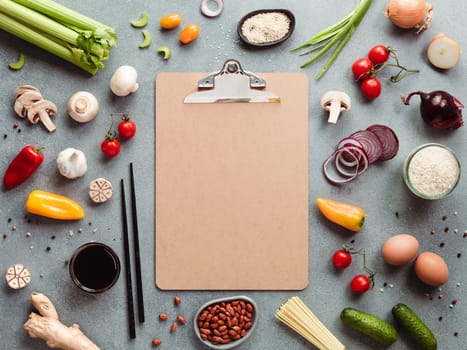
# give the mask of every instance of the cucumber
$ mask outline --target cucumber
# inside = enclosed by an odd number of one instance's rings
[[[415,343],[419,346],[418,349],[423,350],[437,350],[437,341],[433,333],[415,313],[406,304],[399,303],[392,308],[392,313],[397,322],[412,337]]]
[[[353,308],[347,307],[342,310],[340,317],[344,323],[353,329],[365,334],[384,345],[390,345],[398,339],[398,334],[395,328],[387,322],[373,315]]]

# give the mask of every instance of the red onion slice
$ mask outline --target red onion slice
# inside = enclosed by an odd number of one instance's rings
[[[350,135],[350,137],[360,141],[363,146],[363,148],[368,157],[369,164],[373,163],[381,157],[382,153],[382,145],[379,139],[373,132],[366,130],[360,130]]]
[[[368,163],[367,158],[362,149],[356,148],[354,149],[349,149],[349,147],[343,147],[338,149],[333,153],[324,161],[323,166],[323,171],[326,179],[332,183],[337,184],[341,184],[346,183],[354,179],[368,168]],[[345,170],[338,164],[338,160],[344,152],[350,157],[354,159],[355,166],[353,167],[354,171],[353,172],[349,172]],[[334,165],[337,173],[340,178],[335,178],[327,168],[334,159]],[[360,165],[359,156],[364,159],[363,166]],[[357,151],[354,153],[355,150],[359,150]]]
[[[365,151],[362,143],[356,139],[351,137],[346,137],[339,142],[336,148],[340,149],[344,147],[350,147],[350,150],[360,149],[361,150],[365,153]],[[357,163],[361,161],[362,160],[358,157],[362,157],[361,156],[360,152],[355,151],[354,153],[358,156],[357,158],[348,156],[345,152],[340,158],[340,161],[343,165],[348,167],[352,167],[356,165],[355,163]],[[367,157],[366,153],[364,157]]]
[[[335,157],[335,165],[338,172],[343,175],[350,175],[346,169],[351,168],[357,167],[357,175],[359,175],[366,171],[369,165],[368,158],[365,153],[364,150],[354,146],[346,146],[339,149]],[[352,159],[350,158],[354,157],[353,161],[348,162],[347,159]]]
[[[399,142],[397,136],[393,130],[389,127],[384,125],[379,124],[370,125],[366,130],[373,132],[377,136],[381,143],[382,147],[382,153],[379,160],[388,160],[393,158],[398,153],[399,147]]]

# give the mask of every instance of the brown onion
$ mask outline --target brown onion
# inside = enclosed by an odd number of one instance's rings
[[[425,0],[390,0],[386,9],[385,16],[389,18],[393,24],[401,28],[407,29],[414,28],[418,29],[417,34],[428,28],[431,22],[433,14],[433,7],[431,4],[427,4]]]

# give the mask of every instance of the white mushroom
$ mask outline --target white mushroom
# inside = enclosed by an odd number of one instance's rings
[[[134,67],[127,65],[123,65],[118,68],[113,75],[110,81],[110,86],[111,90],[115,95],[120,96],[126,96],[132,93],[136,92],[139,86],[137,82],[138,74]]]
[[[322,96],[320,104],[323,109],[330,112],[329,114],[328,121],[330,123],[336,123],[341,112],[349,110],[351,106],[351,100],[349,96],[345,92],[332,90],[327,92]]]
[[[95,118],[97,114],[99,109],[99,105],[97,100],[95,96],[89,92],[85,91],[79,91],[70,96],[67,105],[67,111],[70,117],[76,121],[82,123],[88,122]]]

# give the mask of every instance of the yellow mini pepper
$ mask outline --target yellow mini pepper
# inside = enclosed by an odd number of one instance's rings
[[[365,217],[365,213],[362,208],[351,204],[344,203],[329,199],[317,198],[316,201],[319,208],[323,215],[329,220],[334,223],[339,225],[352,231],[357,232],[361,229],[364,223]]]
[[[25,205],[26,209],[29,213],[54,219],[63,220],[77,220],[82,219],[85,215],[84,209],[75,201],[67,197],[52,193],[39,190],[34,190],[29,195]]]

